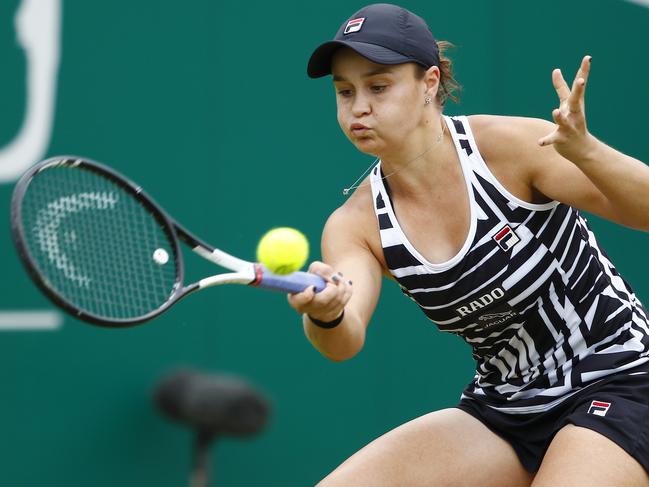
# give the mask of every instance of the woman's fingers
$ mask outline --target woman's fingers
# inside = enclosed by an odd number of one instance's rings
[[[567,107],[570,113],[579,113],[584,111],[584,101],[586,85],[590,71],[590,65],[592,56],[584,56],[572,84],[572,88],[567,98]]]
[[[580,76],[575,78],[573,85],[572,91],[568,99],[568,108],[571,113],[580,113],[584,112],[584,103],[586,84],[586,77]],[[582,71],[580,68],[580,72]]]
[[[309,304],[312,301],[316,294],[313,286],[311,286],[302,292],[298,293],[291,293],[287,295],[288,303],[289,301],[290,306],[299,311]]]
[[[322,262],[318,261],[314,261],[309,265],[308,272],[313,273],[319,275],[328,281],[331,281],[332,276],[336,274],[332,267]]]
[[[541,139],[539,139],[538,144],[541,146],[552,145],[558,140],[559,136],[558,130],[556,127],[555,130]],[[554,109],[552,112],[552,117],[556,125],[560,127],[566,122],[562,114],[560,109]]]
[[[582,60],[577,72],[575,76],[575,81],[579,79],[583,79],[585,84],[587,82],[590,71],[590,64],[593,56],[587,55]]]
[[[557,138],[557,131],[555,130],[550,134],[538,140],[538,144],[541,146],[545,146],[554,144]]]
[[[351,282],[345,279],[341,273],[337,272],[330,266],[321,262],[315,261],[309,267],[308,271],[317,274],[324,278],[327,283],[326,287],[319,293],[315,293],[312,286],[301,293],[289,294],[287,299],[289,303],[294,309],[300,313],[307,313],[315,317],[324,321],[331,319],[335,319],[351,296]]]
[[[583,103],[586,85],[590,70],[590,66],[591,56],[585,56],[582,61],[572,85],[572,90],[568,85],[564,78],[560,69],[554,69],[552,75],[552,81],[562,106],[566,106],[571,113],[577,113],[583,110]]]
[[[573,89],[568,99],[568,108],[571,113],[582,113],[584,105],[585,81],[582,77],[575,80],[573,85]]]
[[[560,109],[554,109],[552,112],[552,117],[554,121],[557,125],[564,125],[566,122],[565,118],[562,113]]]
[[[553,84],[558,96],[561,103],[564,103],[569,97],[571,92],[562,74],[561,70],[557,68],[553,70],[552,75],[552,80]]]
[[[552,81],[560,101],[560,106],[552,111],[552,118],[556,125],[555,130],[538,140],[539,146],[556,145],[565,145],[570,141],[579,139],[586,130],[585,113],[585,105],[584,101],[586,85],[590,71],[591,56],[584,56],[571,87],[569,89],[560,69],[554,69],[552,73]]]

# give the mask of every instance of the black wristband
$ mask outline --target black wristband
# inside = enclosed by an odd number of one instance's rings
[[[308,318],[317,326],[326,329],[330,329],[335,327],[339,325],[342,321],[344,317],[344,308],[340,315],[336,319],[327,322],[316,319],[307,314]]]

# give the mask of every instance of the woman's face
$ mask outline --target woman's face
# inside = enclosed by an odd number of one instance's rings
[[[437,89],[431,90],[430,75],[418,80],[415,75],[417,66],[413,63],[394,65],[377,64],[359,55],[349,48],[342,48],[337,51],[332,60],[333,81],[336,90],[337,116],[340,127],[353,144],[362,152],[381,157],[399,152],[400,147],[404,146],[422,124],[425,116],[425,98],[428,94],[434,98]]]

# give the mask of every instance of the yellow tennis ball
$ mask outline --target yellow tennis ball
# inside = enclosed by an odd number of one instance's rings
[[[280,274],[288,274],[299,270],[307,261],[309,250],[309,245],[307,239],[302,233],[295,229],[287,227],[280,227],[268,231],[261,239],[257,247],[257,260],[273,273]]]

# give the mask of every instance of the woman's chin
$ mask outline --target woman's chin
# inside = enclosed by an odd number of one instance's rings
[[[358,150],[366,154],[376,156],[380,152],[379,147],[376,140],[368,138],[359,138],[352,140],[353,143]]]

